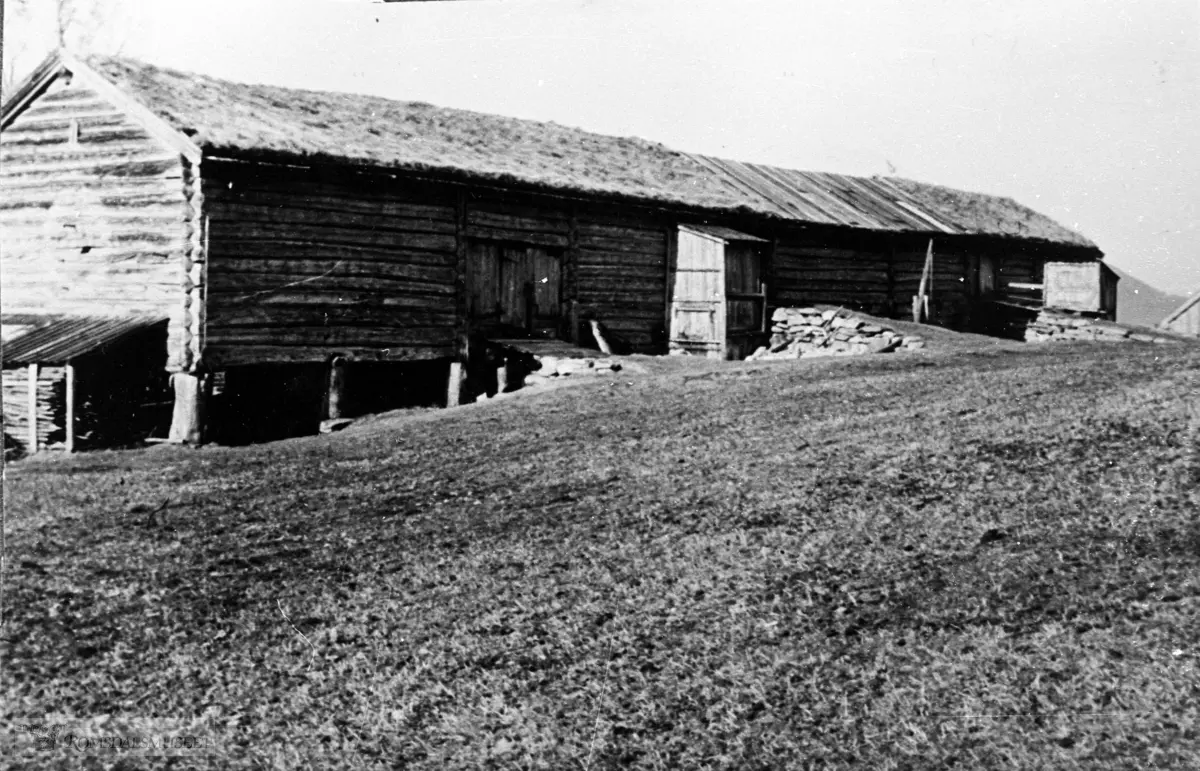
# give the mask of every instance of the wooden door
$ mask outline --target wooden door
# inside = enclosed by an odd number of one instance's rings
[[[751,243],[729,242],[725,248],[727,315],[727,335],[751,333],[757,334],[763,332],[764,290],[762,278],[762,261],[760,251]]]
[[[980,255],[979,260],[978,287],[978,295],[984,299],[990,299],[995,295],[996,289],[996,270],[995,259],[989,255]]]
[[[468,303],[468,316],[474,325],[486,325],[498,323],[502,312],[500,275],[501,249],[499,245],[475,242],[469,245],[466,276]]]
[[[726,334],[725,244],[723,240],[680,228],[677,238],[676,260],[671,301],[670,347],[674,350],[704,355],[710,358],[724,358]]]
[[[469,247],[467,275],[468,311],[474,327],[487,331],[505,329],[510,333],[521,331],[539,334],[557,334],[561,316],[561,265],[557,255],[544,248],[477,242]]]

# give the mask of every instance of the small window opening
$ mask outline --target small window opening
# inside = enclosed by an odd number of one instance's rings
[[[73,119],[69,122],[68,131],[68,143],[72,145],[79,145],[80,129],[78,121]]]

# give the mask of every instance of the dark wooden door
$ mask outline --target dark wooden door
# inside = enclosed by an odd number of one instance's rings
[[[480,242],[472,244],[469,250],[467,270],[468,309],[473,325],[479,328],[505,328],[510,332],[521,331],[542,335],[553,335],[557,333],[561,318],[561,262],[559,256],[544,248]]]
[[[760,252],[753,244],[730,242],[725,247],[727,319],[727,334],[731,336],[740,333],[759,333],[763,331],[764,294],[762,276],[762,261]]]

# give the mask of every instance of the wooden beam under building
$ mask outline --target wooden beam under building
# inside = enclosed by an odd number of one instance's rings
[[[449,365],[449,373],[447,389],[447,407],[453,407],[460,405],[462,381],[463,365],[459,360],[452,360]]]
[[[346,360],[343,356],[333,357],[330,363],[328,376],[326,404],[326,419],[332,419],[343,418],[346,407]]]
[[[205,389],[200,376],[181,372],[172,375],[172,383],[174,388],[175,400],[171,426],[168,441],[200,445],[203,437],[204,403]]]

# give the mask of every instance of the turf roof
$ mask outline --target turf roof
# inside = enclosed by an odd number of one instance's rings
[[[704,160],[643,139],[607,136],[555,124],[367,96],[235,83],[119,58],[93,56],[86,60],[89,66],[202,148],[207,155],[359,165],[399,170],[445,173],[492,183],[517,183],[566,193],[607,195],[735,213],[753,213],[796,221],[862,226],[842,208],[815,213],[782,212],[771,188],[748,187]],[[1023,238],[1094,248],[1092,241],[1009,199],[893,178],[859,178],[811,173],[803,175],[818,198],[848,179],[863,198],[848,205],[884,202],[901,190],[909,206],[919,207],[958,232]],[[870,229],[922,232],[939,232],[920,219],[866,226]]]

